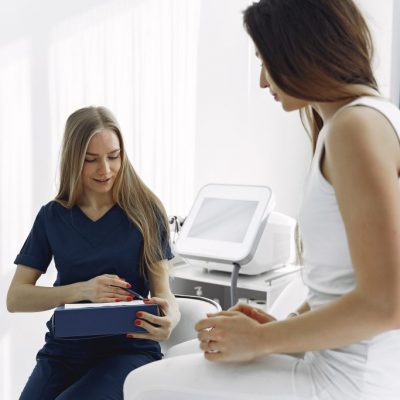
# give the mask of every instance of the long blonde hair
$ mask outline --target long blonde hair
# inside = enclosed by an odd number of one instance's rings
[[[95,134],[105,129],[110,129],[117,135],[120,145],[121,166],[114,183],[112,191],[113,201],[123,209],[132,223],[138,228],[143,237],[143,245],[140,266],[140,270],[143,275],[147,275],[148,270],[157,271],[153,269],[157,262],[163,259],[165,248],[169,240],[169,226],[165,210],[161,202],[157,197],[144,183],[136,173],[127,156],[121,132],[117,120],[106,107],[86,107],[76,111],[69,116],[66,123],[62,147],[60,167],[60,181],[58,193],[55,200],[65,207],[71,208],[76,204],[81,188],[81,175],[89,142]]]

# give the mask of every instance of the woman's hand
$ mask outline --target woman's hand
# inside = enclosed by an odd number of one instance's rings
[[[116,275],[104,274],[91,279],[83,283],[82,294],[84,300],[88,300],[94,303],[105,302],[133,301],[133,297],[126,291],[122,288],[129,288],[132,286],[123,279]]]
[[[225,362],[238,361],[249,361],[264,353],[264,343],[262,342],[261,329],[263,325],[254,318],[249,317],[244,313],[240,311],[224,311],[214,314],[207,314],[208,318],[201,320],[196,324],[195,328],[198,332],[198,338],[200,341],[200,347],[204,352],[205,358],[211,361],[221,361]],[[265,315],[261,319],[266,320]]]
[[[238,311],[244,314],[253,319],[261,324],[272,322],[277,320],[271,315],[258,308],[245,304],[236,304],[236,305],[232,307],[227,311]]]
[[[163,341],[169,338],[173,328],[172,326],[172,322],[168,315],[169,313],[169,302],[165,299],[155,297],[143,300],[145,304],[158,304],[161,312],[162,316],[156,316],[146,312],[140,311],[135,314],[137,318],[132,322],[137,326],[144,328],[148,333],[128,333],[127,338],[144,339],[148,339],[158,341]]]

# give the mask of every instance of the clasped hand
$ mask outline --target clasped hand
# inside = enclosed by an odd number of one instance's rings
[[[227,311],[223,311],[218,313],[207,314],[208,318],[201,320],[196,324],[195,328],[198,332],[198,338],[200,341],[200,347],[204,352],[205,358],[211,361],[249,361],[263,354],[264,343],[261,336],[260,327],[264,324],[275,321],[275,318],[261,310],[245,304],[238,304]]]

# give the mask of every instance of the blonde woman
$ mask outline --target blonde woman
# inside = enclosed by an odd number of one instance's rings
[[[44,347],[37,354],[37,363],[21,395],[21,399],[123,399],[122,389],[125,377],[133,369],[161,358],[159,341],[166,340],[181,316],[169,286],[167,260],[172,257],[168,242],[168,224],[163,206],[137,175],[127,157],[118,123],[112,114],[105,107],[88,107],[76,111],[67,120],[64,136],[60,170],[60,186],[56,198],[41,208],[30,233],[15,261],[17,268],[8,292],[7,307],[10,312],[33,312],[51,309],[64,304],[84,301],[95,302],[108,302],[129,301],[134,298],[123,288],[131,288],[146,299],[150,290],[153,297],[144,301],[160,305],[163,316],[156,317],[144,312],[132,317],[132,323],[143,327],[148,333],[128,333],[123,335],[83,338],[75,340],[54,338],[50,322]],[[40,287],[35,284],[45,271],[53,257],[57,271],[57,279],[53,287]]]

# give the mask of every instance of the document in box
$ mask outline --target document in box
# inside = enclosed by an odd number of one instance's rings
[[[146,304],[139,300],[135,301],[112,303],[81,303],[69,304],[56,308],[52,321],[54,336],[62,338],[84,336],[111,335],[125,334],[129,332],[146,332],[142,327],[136,326],[133,322],[136,318],[136,312],[143,311],[156,315],[160,315],[158,304]]]
[[[134,301],[118,302],[119,303],[114,302],[102,303],[77,303],[65,304],[64,309],[75,309],[99,307],[104,307],[125,306],[130,305],[128,306],[137,305],[144,305],[144,302],[140,300],[132,300]]]

